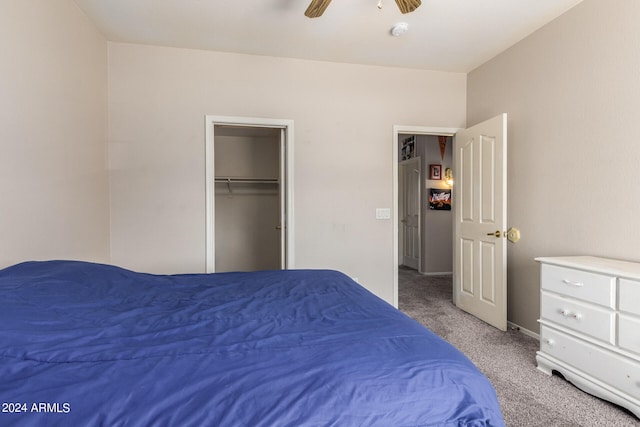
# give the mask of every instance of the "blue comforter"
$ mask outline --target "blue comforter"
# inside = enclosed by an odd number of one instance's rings
[[[164,276],[137,273],[111,266],[73,261],[26,262],[0,270],[0,425],[147,426],[158,425],[195,426],[504,426],[494,390],[489,382],[466,357],[442,339],[336,271],[283,271]]]

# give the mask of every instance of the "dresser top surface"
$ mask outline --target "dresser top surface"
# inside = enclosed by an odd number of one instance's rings
[[[538,257],[534,259],[541,263],[573,268],[621,277],[640,280],[640,263],[590,256],[565,256],[563,257]]]

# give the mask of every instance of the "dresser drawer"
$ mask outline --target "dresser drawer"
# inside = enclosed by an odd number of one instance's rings
[[[619,319],[618,344],[620,348],[640,354],[640,318],[625,315],[620,313]]]
[[[615,312],[605,308],[581,302],[576,300],[542,291],[541,296],[541,318],[611,344],[615,344]]]
[[[547,264],[542,264],[541,269],[541,288],[611,308],[615,308],[615,278],[611,276]]]
[[[636,361],[570,336],[541,324],[541,352],[551,356],[574,368],[582,371],[602,382],[618,389],[629,395],[637,398],[640,394],[640,362]]]
[[[619,279],[619,310],[625,312],[640,316],[640,282],[627,279]]]

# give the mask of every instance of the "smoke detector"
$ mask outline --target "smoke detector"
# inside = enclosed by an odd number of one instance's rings
[[[404,34],[408,31],[409,27],[408,23],[404,22],[401,22],[396,24],[391,28],[391,32],[390,30],[392,36],[396,37],[400,36]]]

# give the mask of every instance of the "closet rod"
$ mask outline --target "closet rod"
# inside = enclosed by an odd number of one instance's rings
[[[221,183],[279,183],[278,179],[266,178],[242,178],[220,177],[216,177],[214,182]]]

